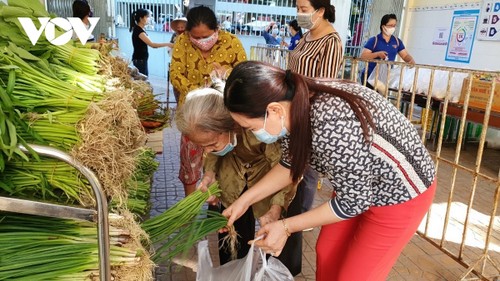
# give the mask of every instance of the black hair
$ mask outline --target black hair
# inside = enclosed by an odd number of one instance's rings
[[[384,15],[381,19],[380,28],[380,32],[383,32],[383,26],[384,26],[392,19],[396,20],[397,22],[397,16],[394,14],[388,14]]]
[[[297,20],[295,19],[291,21],[288,24],[290,27],[298,33],[299,33],[300,38],[304,37],[303,36],[301,27],[299,26]]]
[[[151,13],[150,11],[146,9],[140,8],[132,13],[130,19],[130,26],[129,31],[132,31],[137,24],[140,20],[142,18],[146,16],[151,15]]]
[[[309,0],[310,3],[312,7],[316,10],[321,9],[319,8],[324,8],[324,13],[323,18],[329,21],[329,22],[334,23],[335,21],[335,6],[331,5],[329,0]]]
[[[72,5],[73,17],[77,17],[81,19],[82,21],[86,16],[90,16],[91,14],[91,10],[90,6],[86,0],[75,0]]]
[[[200,24],[204,24],[211,30],[216,30],[218,26],[217,19],[215,14],[209,7],[201,5],[203,6],[198,6],[190,9],[186,15],[187,21],[186,30],[189,31],[193,28],[199,26]]]

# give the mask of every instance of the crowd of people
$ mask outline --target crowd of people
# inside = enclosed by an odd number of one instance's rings
[[[148,48],[168,47],[171,51],[170,80],[176,94],[177,110],[175,122],[181,134],[179,179],[183,183],[186,196],[197,189],[206,190],[208,185],[217,180],[222,190],[221,198],[209,198],[209,204],[228,218],[228,226],[234,225],[238,233],[238,258],[244,257],[249,249],[248,243],[257,236],[264,235],[256,244],[268,254],[279,258],[293,275],[300,274],[302,266],[302,232],[317,227],[321,227],[316,247],[316,280],[384,280],[404,247],[408,243],[432,201],[436,187],[434,164],[412,124],[391,104],[375,91],[356,83],[337,80],[343,57],[342,41],[334,26],[336,8],[327,0],[296,0],[297,17],[285,26],[273,22],[261,33],[267,44],[287,47],[290,51],[287,70],[256,61],[248,61],[242,43],[231,31],[232,27],[229,16],[220,24],[214,12],[206,6],[191,7],[184,18],[179,18],[170,23],[174,34],[170,43],[153,43],[144,28],[152,13],[141,8],[132,14],[131,28],[134,51],[132,62],[144,75],[148,75]],[[380,34],[367,40],[361,58],[395,60],[397,54],[408,63],[415,63],[401,40],[393,35],[397,20],[394,15],[386,15],[381,19]],[[334,189],[330,200],[314,209],[312,204],[320,178],[329,180]],[[221,265],[230,262],[230,255],[221,246],[219,253]],[[286,42],[283,32],[291,34],[291,39]],[[224,228],[219,235],[220,240],[225,236]],[[260,226],[256,234],[255,220]]]

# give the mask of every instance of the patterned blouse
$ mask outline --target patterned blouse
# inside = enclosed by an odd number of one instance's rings
[[[435,168],[432,160],[413,125],[389,102],[376,92],[353,83],[328,82],[335,88],[342,89],[354,95],[363,96],[369,103],[376,128],[370,142],[365,141],[360,123],[347,103],[338,97],[325,93],[317,94],[311,102],[310,119],[312,130],[312,149],[310,161],[311,167],[328,178],[332,184],[337,195],[329,202],[333,211],[340,219],[346,219],[357,216],[367,210],[372,206],[381,206],[392,205],[405,202],[424,192],[433,182],[435,175]],[[285,167],[290,167],[288,147],[290,141],[286,136],[281,142],[283,153],[281,164]]]
[[[178,101],[178,106],[182,105],[188,92],[195,89],[202,87],[211,83],[210,74],[213,69],[213,64],[215,63],[232,68],[238,63],[247,60],[246,54],[241,42],[236,36],[224,31],[219,31],[218,40],[212,49],[210,55],[205,59],[200,50],[191,43],[187,32],[178,36],[173,48],[172,61],[170,67],[170,77],[173,87],[181,93]]]
[[[310,41],[307,40],[307,32],[299,42],[295,48],[290,54],[289,59],[289,69],[302,75],[310,77],[336,78],[338,71],[340,68],[343,58],[343,53],[341,40],[337,32],[332,32],[318,39]]]

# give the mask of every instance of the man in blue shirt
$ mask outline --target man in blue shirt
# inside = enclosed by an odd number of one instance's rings
[[[362,59],[380,59],[392,61],[395,61],[397,55],[399,55],[406,63],[415,64],[413,57],[408,53],[401,39],[393,36],[397,23],[397,18],[395,14],[387,14],[382,17],[380,27],[381,33],[369,39],[365,45],[360,57]],[[368,78],[373,70],[374,70],[376,63],[369,63],[367,76]],[[363,70],[361,74],[361,79],[363,82],[365,70]],[[371,85],[367,83],[369,88]]]

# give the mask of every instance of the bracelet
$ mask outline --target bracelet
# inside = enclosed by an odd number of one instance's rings
[[[285,233],[287,236],[288,237],[292,236],[291,235],[288,229],[288,227],[286,223],[285,218],[284,218],[281,220],[285,231]]]

